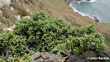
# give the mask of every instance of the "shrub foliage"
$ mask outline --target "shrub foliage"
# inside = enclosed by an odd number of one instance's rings
[[[25,48],[25,44],[27,45],[29,49],[34,51],[35,52],[39,51],[43,52],[47,51],[56,52],[61,53],[59,52],[64,52],[64,50],[71,50],[74,52],[72,53],[77,55],[81,54],[83,52],[88,50],[87,46],[90,45],[91,45],[89,49],[89,50],[93,50],[98,52],[99,54],[103,54],[105,49],[105,48],[102,43],[104,40],[104,39],[100,34],[96,33],[95,32],[95,26],[94,24],[86,26],[87,27],[73,28],[72,27],[72,26],[68,24],[62,19],[56,18],[52,18],[50,15],[46,16],[42,10],[40,13],[34,12],[36,13],[32,15],[32,18],[26,18],[22,20],[18,20],[20,21],[14,24],[16,25],[12,32],[8,31],[0,36],[0,55],[6,57],[7,52],[8,51],[10,52],[7,54],[11,56],[9,57],[13,57],[18,56],[18,58],[22,57],[26,57],[24,56],[29,55],[29,58],[32,54],[33,53],[29,53],[27,49]],[[23,58],[26,59],[30,59],[28,58]],[[4,59],[6,60],[7,60],[6,58]],[[3,59],[5,58],[1,58]]]

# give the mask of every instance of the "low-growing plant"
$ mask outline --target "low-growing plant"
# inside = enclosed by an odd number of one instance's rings
[[[49,58],[49,57],[48,53],[46,56],[45,54],[45,58]]]
[[[60,58],[59,60],[58,58],[57,62],[61,62]]]
[[[103,55],[103,54],[106,48],[105,47],[102,43],[104,40],[104,39],[100,34],[94,33],[95,34],[91,34],[89,35],[85,34],[83,37],[74,37],[74,39],[71,35],[68,39],[67,37],[67,42],[66,43],[58,44],[55,48],[50,51],[53,52],[59,52],[59,55],[62,55],[60,53],[65,51],[66,50],[71,50],[74,52],[72,53],[76,55],[83,54],[83,52],[87,51],[88,50],[92,50],[97,51],[102,57]]]
[[[27,41],[27,46],[31,49],[35,51],[51,51],[55,46],[55,45],[64,43],[66,39],[66,37],[67,39],[69,35],[72,35],[74,37],[78,36],[79,37],[83,36],[84,33],[90,34],[96,31],[95,30],[94,28],[96,27],[93,25],[91,25],[86,27],[82,27],[78,29],[78,28],[73,29],[71,25],[67,25],[66,22],[65,23],[62,19],[56,18],[55,19],[50,16],[45,17],[47,16],[44,14],[45,13],[41,11],[40,13],[35,12],[35,15],[34,13],[31,19],[29,19],[27,18],[16,23],[16,27],[14,29],[15,31],[13,32],[17,35],[21,35],[26,37],[27,38],[26,43]],[[90,28],[92,29],[89,29]]]

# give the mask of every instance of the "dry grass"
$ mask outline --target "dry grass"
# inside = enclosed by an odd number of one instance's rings
[[[30,15],[30,13],[25,10],[26,8],[22,6],[22,5],[18,3],[17,5],[16,2],[15,3],[11,3],[10,6],[15,7],[13,8],[17,11],[17,15],[23,16]]]
[[[0,9],[2,12],[3,17],[5,17],[6,19],[10,19],[13,20],[9,22],[15,23],[13,22],[17,22],[17,20],[15,16],[15,13],[11,10],[9,6],[5,5],[4,4],[2,8],[0,8]]]
[[[12,24],[10,19],[7,19],[2,16],[1,14],[0,17],[0,23],[3,23],[1,25],[3,29],[4,26],[4,28],[8,27]]]

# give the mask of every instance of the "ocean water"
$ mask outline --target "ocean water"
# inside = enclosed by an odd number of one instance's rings
[[[110,23],[110,0],[92,0],[89,2],[81,2],[83,3],[77,2],[71,2],[70,5],[73,9],[74,11],[82,15],[83,16],[87,16],[93,19],[94,19],[94,15],[100,22]]]

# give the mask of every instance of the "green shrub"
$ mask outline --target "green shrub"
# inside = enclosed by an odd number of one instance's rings
[[[2,36],[0,36],[0,43],[1,41],[0,46],[0,55],[6,54],[8,52],[12,54],[13,55],[21,55],[22,57],[22,53],[23,55],[26,51],[24,44],[25,38],[26,37],[21,36],[13,35],[13,33],[8,31],[7,32],[2,34]]]
[[[87,46],[90,45],[91,45],[89,48],[89,50],[93,50],[96,51],[101,55],[104,53],[105,49],[106,49],[102,43],[104,39],[100,34],[95,33],[93,34],[88,35],[86,34],[82,37],[76,37],[74,38],[71,36],[70,35],[68,39],[67,37],[67,42],[62,44],[57,45],[54,49],[51,50],[51,52],[59,52],[59,53],[63,51],[64,53],[64,50],[71,50],[74,52],[72,53],[76,55],[83,54],[83,52],[87,51],[88,50]],[[97,38],[97,36],[98,36],[98,37]],[[101,40],[100,41],[100,39],[101,39]],[[93,45],[93,43],[94,43],[94,44]]]
[[[14,29],[15,31],[13,32],[17,35],[21,35],[26,37],[27,38],[26,42],[27,40],[27,44],[29,48],[35,51],[43,51],[47,50],[49,51],[55,47],[55,45],[64,43],[66,39],[66,37],[67,39],[69,35],[73,35],[71,36],[76,37],[78,36],[79,37],[83,36],[84,33],[90,34],[94,32],[95,32],[95,27],[94,25],[90,25],[86,27],[82,27],[78,29],[78,28],[73,29],[71,25],[67,25],[66,22],[65,23],[62,19],[56,18],[55,19],[50,16],[47,16],[47,18],[43,11],[42,11],[39,13],[35,12],[35,14],[33,14],[31,19],[25,18],[27,19],[21,20],[20,21],[16,23],[16,27]],[[36,48],[37,47],[39,48]]]

